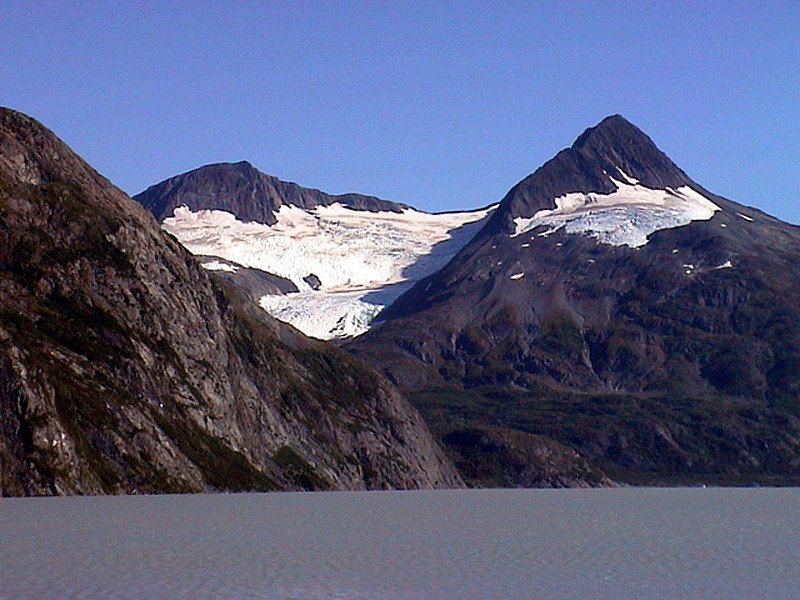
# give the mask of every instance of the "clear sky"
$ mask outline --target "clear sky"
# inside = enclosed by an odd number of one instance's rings
[[[696,181],[712,191],[800,224],[800,1],[530,2],[273,1],[117,2],[4,0],[0,7],[0,103],[40,119],[110,180],[132,195],[165,178],[211,162],[247,160],[269,174],[332,193],[359,191],[433,211],[479,207],[499,200],[509,188],[605,116],[619,112],[641,128]]]

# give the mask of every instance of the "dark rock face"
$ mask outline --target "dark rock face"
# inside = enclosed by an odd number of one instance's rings
[[[172,215],[175,207],[186,206],[193,211],[204,210],[222,210],[233,214],[243,221],[254,221],[270,225],[276,222],[274,212],[284,205],[291,205],[306,209],[338,203],[356,210],[401,212],[405,206],[373,197],[357,194],[330,195],[320,191],[301,187],[295,183],[285,182],[260,172],[247,162],[225,163],[204,166],[192,171],[170,178],[149,188],[133,197],[154,214],[159,223]]]
[[[461,485],[459,478],[431,437],[418,415],[383,378],[343,351],[310,340],[269,318],[223,280],[216,281],[173,239],[162,232],[150,214],[90,168],[64,144],[36,121],[8,109],[0,109],[0,466],[0,492],[7,496],[47,494],[158,492],[225,490],[411,488]]]
[[[600,123],[510,191],[486,228],[443,269],[417,285],[382,314],[386,322],[351,343],[351,350],[382,371],[407,392],[434,430],[446,437],[453,428],[497,426],[550,438],[569,447],[616,481],[635,483],[799,483],[800,474],[800,228],[779,221],[759,211],[711,194],[693,182],[631,124],[616,115]],[[563,229],[542,237],[540,229],[514,238],[514,220],[553,207],[553,198],[571,191],[613,192],[609,176],[621,179],[617,167],[650,188],[690,186],[722,208],[711,219],[652,233],[646,245],[636,248],[603,244],[586,235],[565,233]]]
[[[239,292],[244,294],[253,302],[257,304],[263,295],[282,295],[295,293],[299,291],[292,281],[276,275],[259,269],[246,267],[217,257],[207,256],[195,256],[201,265],[213,264],[217,265],[221,264],[226,265],[229,269],[211,269],[212,277],[230,282]]]
[[[321,287],[321,282],[318,276],[312,273],[302,278],[304,279],[302,280],[309,285],[313,290],[319,290]]]
[[[449,431],[440,438],[470,487],[566,488],[603,486],[607,488],[616,484],[603,473],[592,467],[575,450],[546,437],[529,434],[518,430],[495,427],[480,426]]]

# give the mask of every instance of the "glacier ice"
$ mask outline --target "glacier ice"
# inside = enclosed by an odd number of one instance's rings
[[[407,208],[402,213],[359,211],[336,204],[307,210],[286,204],[276,213],[277,223],[272,226],[254,222],[241,222],[231,213],[214,210],[192,211],[185,207],[176,208],[173,217],[165,219],[162,226],[193,253],[214,256],[248,267],[257,268],[290,279],[301,292],[285,296],[263,296],[260,305],[275,317],[290,323],[308,335],[323,339],[354,336],[366,331],[375,316],[415,282],[441,268],[476,234],[494,207],[472,212],[430,214]],[[313,290],[305,279],[312,273],[320,279],[320,290]]]
[[[538,235],[546,236],[562,229],[567,233],[584,234],[590,235],[602,243],[619,246],[624,245],[634,248],[646,245],[649,235],[658,230],[683,226],[693,221],[710,219],[721,208],[688,185],[674,190],[669,188],[663,190],[648,188],[619,170],[628,183],[609,178],[617,189],[610,194],[574,192],[555,198],[556,208],[540,210],[530,218],[516,217],[514,237],[541,227],[546,229]]]

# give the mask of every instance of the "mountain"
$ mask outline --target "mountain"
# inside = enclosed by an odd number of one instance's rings
[[[585,131],[575,142],[511,189],[483,229],[442,269],[419,282],[381,314],[382,323],[347,345],[354,353],[383,372],[407,394],[458,462],[469,483],[479,481],[480,465],[493,464],[496,478],[523,485],[518,466],[511,470],[497,444],[480,442],[481,436],[499,426],[507,436],[534,435],[574,451],[588,466],[621,482],[648,484],[697,483],[800,484],[800,229],[751,208],[713,194],[690,179],[645,134],[618,114]]]
[[[356,194],[333,196],[284,182],[256,170],[246,163],[207,166],[162,182],[135,197],[158,218],[162,226],[194,254],[215,256],[240,266],[228,272],[234,284],[253,287],[241,278],[247,271],[241,267],[263,271],[289,280],[298,293],[267,292],[254,300],[266,311],[313,337],[327,339],[352,337],[367,330],[376,316],[418,280],[442,268],[484,224],[492,207],[469,212],[428,214],[406,206]]]
[[[360,194],[330,195],[315,189],[304,188],[294,183],[284,181],[259,171],[246,161],[236,163],[224,163],[207,165],[163,181],[134,196],[136,200],[151,211],[159,221],[173,215],[176,208],[184,206],[193,211],[206,210],[221,210],[236,215],[238,219],[272,225],[276,223],[275,212],[286,205],[307,209],[335,204],[372,212],[387,211],[400,213],[406,206]]]
[[[38,122],[10,109],[0,109],[0,468],[0,492],[5,496],[86,493],[184,492],[226,490],[419,488],[459,486],[461,482],[417,414],[382,377],[343,351],[309,339],[268,316],[223,279],[217,279],[175,240],[163,232],[149,213],[102,177]]]

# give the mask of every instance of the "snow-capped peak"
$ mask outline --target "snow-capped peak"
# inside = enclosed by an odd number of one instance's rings
[[[649,235],[658,230],[682,226],[697,220],[708,220],[721,208],[688,185],[676,188],[654,189],[646,187],[617,167],[618,172],[625,182],[609,177],[616,190],[609,194],[574,192],[554,198],[555,208],[540,210],[529,218],[518,217],[514,219],[516,228],[513,237],[543,226],[548,228],[538,235],[545,236],[562,229],[567,233],[588,234],[602,243],[620,246],[625,245],[635,248],[646,244]]]

